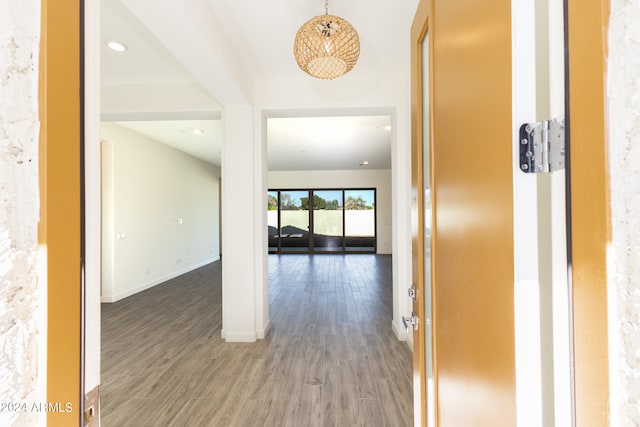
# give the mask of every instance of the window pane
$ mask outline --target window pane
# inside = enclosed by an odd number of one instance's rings
[[[315,250],[321,252],[343,252],[343,194],[341,190],[323,190],[313,192],[313,242]]]
[[[356,251],[375,252],[375,190],[370,189],[364,190],[345,190],[344,210],[345,216],[345,249],[348,251]]]
[[[280,240],[282,250],[289,252],[309,252],[309,191],[280,191],[280,213],[281,217]]]

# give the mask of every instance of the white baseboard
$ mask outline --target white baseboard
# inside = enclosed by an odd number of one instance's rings
[[[270,330],[270,320],[268,320],[265,326],[262,330],[257,331],[257,339],[264,339],[268,334]]]
[[[238,342],[249,343],[257,341],[257,336],[256,332],[235,332],[223,331],[223,337],[226,342]]]
[[[398,322],[392,321],[392,330],[399,341],[407,341],[407,334],[404,328],[398,325]]]
[[[253,342],[259,339],[264,339],[268,334],[270,330],[270,321],[268,321],[266,325],[263,329],[258,331],[254,334],[248,333],[233,333],[229,336],[223,328],[221,331],[221,338],[226,341],[231,342]]]
[[[102,303],[111,303],[115,302],[158,285],[179,276],[209,264],[220,259],[217,257],[212,257],[214,258],[207,259],[198,263],[190,265],[186,267],[159,278],[157,278],[128,290],[115,295],[104,295],[100,298]]]

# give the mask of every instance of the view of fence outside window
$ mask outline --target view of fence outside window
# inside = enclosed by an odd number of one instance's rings
[[[376,194],[375,189],[308,189],[303,190],[268,190],[268,219],[269,253],[376,253]]]

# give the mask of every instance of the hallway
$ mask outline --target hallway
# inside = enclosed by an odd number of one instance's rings
[[[252,344],[226,343],[220,338],[221,320],[221,262],[216,262],[119,302],[102,306],[102,426],[335,426],[354,425],[377,426],[412,426],[411,353],[405,343],[399,342],[391,331],[392,273],[390,256],[368,255],[269,255],[269,272],[271,330],[267,338]]]

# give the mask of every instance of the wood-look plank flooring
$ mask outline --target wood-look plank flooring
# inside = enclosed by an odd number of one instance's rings
[[[269,255],[269,274],[271,330],[268,337],[255,343],[226,343],[221,338],[221,263],[217,262],[115,303],[102,305],[102,427],[151,426],[408,426],[413,424],[412,409],[411,354],[406,344],[398,341],[391,330],[392,309],[391,256],[374,255]]]

